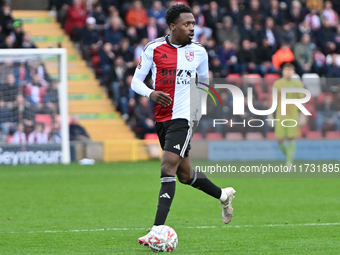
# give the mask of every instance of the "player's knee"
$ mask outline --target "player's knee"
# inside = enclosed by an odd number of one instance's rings
[[[168,176],[175,176],[176,172],[176,168],[171,164],[168,162],[164,162],[163,164],[162,162],[161,169],[161,175],[163,176],[167,175]]]

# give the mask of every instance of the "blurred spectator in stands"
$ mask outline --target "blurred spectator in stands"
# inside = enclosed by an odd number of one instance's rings
[[[124,83],[124,76],[127,69],[126,65],[122,57],[120,56],[115,59],[114,65],[110,73],[109,81],[113,94],[114,105],[118,108],[120,97],[120,87],[122,87]]]
[[[58,94],[59,81],[57,80],[53,80],[49,85],[47,89],[47,93],[45,95],[45,101],[48,108],[50,109],[52,116],[53,117],[58,114],[59,110],[59,92]]]
[[[272,64],[272,58],[275,52],[272,46],[270,46],[267,38],[266,37],[262,39],[262,43],[261,44],[255,51],[256,59],[256,63],[258,66],[260,74],[263,76],[268,73],[276,73],[276,70]]]
[[[0,48],[5,49],[10,49],[14,47],[14,38],[12,36],[8,35],[9,36],[6,36],[5,40],[0,46]]]
[[[323,52],[327,54],[332,53],[336,50],[336,45],[334,42],[334,38],[335,28],[331,26],[331,23],[329,19],[325,18],[323,24],[323,26],[318,30],[317,35],[317,40],[318,44],[322,47]]]
[[[222,19],[225,14],[225,12],[223,8],[219,8],[219,7],[216,1],[211,1],[209,4],[209,9],[205,12],[205,16],[206,26],[210,28],[212,30],[212,34],[216,39],[217,33],[217,28],[221,27],[222,25]]]
[[[339,67],[337,59],[338,59],[338,55],[334,53],[333,55],[332,53],[332,60],[331,64],[327,65],[326,68],[326,77],[329,78],[340,78],[340,67]]]
[[[125,63],[127,68],[130,68],[134,67],[134,56],[133,47],[131,46],[128,38],[123,38],[120,43],[120,47],[116,54],[116,56],[121,56],[123,59]]]
[[[313,8],[317,10],[317,11],[321,11],[323,8],[323,4],[324,0],[305,0],[300,2],[306,2],[306,7],[309,9],[313,9]]]
[[[110,25],[104,32],[104,41],[107,42],[111,43],[113,47],[113,50],[118,50],[120,41],[123,37],[124,32],[121,28],[121,23],[120,19],[116,17],[112,17],[110,21]]]
[[[28,139],[28,143],[31,144],[47,144],[48,142],[48,134],[43,132],[43,124],[41,123],[36,123],[34,130],[30,133],[29,132]]]
[[[54,122],[51,132],[49,134],[49,140],[48,138],[49,143],[59,143],[57,144],[61,143],[60,126],[60,124],[56,122],[55,124]]]
[[[256,68],[256,63],[255,65],[256,59],[255,52],[252,48],[251,50],[251,44],[249,40],[243,40],[242,43],[242,47],[240,51],[238,52],[237,57],[237,62],[238,60],[237,67],[238,73],[239,73],[243,74],[244,72],[253,73],[257,71]]]
[[[261,22],[262,23],[264,19],[264,10],[262,10],[261,5],[259,0],[250,0],[249,7],[246,11],[247,15],[251,16],[252,19],[254,23],[259,22]]]
[[[72,6],[73,2],[72,0],[51,0],[53,1],[53,5],[55,5],[57,12],[57,19],[60,24],[61,22],[61,26],[64,27],[66,19],[68,9]]]
[[[12,32],[13,28],[13,21],[14,21],[11,14],[11,9],[9,5],[7,4],[6,4],[2,6],[2,10],[0,13],[0,24],[2,28],[2,33],[6,36],[7,36]]]
[[[334,42],[336,45],[336,53],[340,54],[340,24],[337,24],[336,27],[336,33],[334,35]]]
[[[320,77],[325,74],[326,57],[322,52],[320,48],[321,47],[317,47],[313,54],[313,62],[314,60],[313,68],[314,72],[316,72]]]
[[[320,104],[317,107],[316,123],[316,127],[317,131],[322,132],[323,132],[323,127],[324,129],[326,125],[328,130],[334,128],[338,131],[340,131],[340,124],[336,114],[336,109],[334,104],[333,99],[330,95],[325,95],[324,101]]]
[[[14,122],[21,122],[27,127],[31,127],[33,128],[35,121],[35,115],[36,113],[35,108],[32,103],[26,100],[25,99],[23,95],[19,94],[13,108],[11,109],[13,110]]]
[[[24,34],[22,24],[23,26],[23,22],[20,20],[15,20],[13,23],[13,31],[12,35],[14,38],[14,43],[13,47],[16,48],[20,48],[22,47],[23,39]]]
[[[13,61],[11,60],[5,60],[4,63],[0,63],[0,84],[5,84],[7,81],[7,75],[10,74],[14,73]]]
[[[309,73],[311,70],[313,62],[313,53],[311,47],[311,39],[309,34],[304,34],[302,37],[301,42],[295,44],[294,49],[294,53],[296,61],[300,64],[302,68],[305,73]]]
[[[113,48],[110,42],[106,42],[100,50],[99,52],[100,60],[98,66],[99,68],[103,69],[102,83],[103,83],[107,80],[109,72],[110,72],[115,56],[115,55],[113,52]]]
[[[120,7],[120,2],[122,1],[116,0],[99,0],[98,3],[100,3],[100,4],[103,8],[104,12],[107,14],[113,9],[111,8],[119,9]]]
[[[281,68],[282,64],[287,63],[291,63],[296,60],[295,59],[294,55],[288,43],[284,41],[283,41],[281,45],[280,49],[277,50],[273,56],[272,60],[273,64],[274,67],[278,70]]]
[[[279,26],[281,26],[283,24],[284,18],[284,13],[280,10],[279,1],[277,0],[270,0],[270,8],[268,14],[269,17],[273,18],[275,24]]]
[[[146,12],[143,7],[142,2],[138,0],[135,0],[132,7],[130,7],[126,15],[125,20],[127,25],[130,26],[134,26],[140,29],[144,28],[147,25],[148,21],[148,17]]]
[[[301,9],[301,3],[297,0],[295,0],[291,2],[290,9],[286,16],[286,20],[293,24],[293,25],[298,26],[302,21],[304,17],[302,14]]]
[[[148,14],[147,12],[149,18],[152,17],[154,17],[155,18],[158,25],[165,27],[166,25],[165,15],[166,13],[166,9],[162,6],[162,2],[160,1],[154,1],[153,4],[152,8],[148,10]]]
[[[18,94],[18,84],[15,83],[15,76],[12,74],[8,74],[7,76],[7,80],[6,84],[5,84],[3,89],[4,97],[5,101],[8,102],[14,103]]]
[[[94,5],[94,9],[92,13],[92,17],[95,19],[95,23],[99,31],[100,29],[100,31],[104,30],[106,22],[106,17],[105,13],[102,8],[101,4],[98,2]]]
[[[4,133],[1,126],[0,127],[0,143],[5,143],[7,138],[7,137]]]
[[[310,24],[308,21],[309,20],[304,19],[299,25],[297,28],[297,40],[300,41],[301,41],[301,38],[303,34],[308,34],[312,37],[310,38],[315,38],[315,35],[314,31],[312,31]]]
[[[77,117],[72,117],[70,122],[69,129],[69,137],[70,141],[82,141],[87,142],[85,141],[90,141],[90,138],[87,132],[84,127],[79,124]]]
[[[30,83],[28,83],[25,89],[25,91],[26,99],[30,102],[37,106],[38,105],[43,103],[44,101],[44,97],[46,93],[46,88],[41,84],[40,79],[38,74],[34,74],[36,75],[33,75],[32,80]]]
[[[23,36],[23,40],[21,46],[18,48],[31,49],[36,48],[35,44],[34,43],[31,38],[30,34],[26,32],[25,32]]]
[[[131,88],[131,83],[133,75],[132,74],[128,74],[125,79],[123,85],[122,84],[119,88],[120,99],[119,97],[119,103],[118,107],[122,115],[122,118],[126,121],[129,117],[129,108],[134,108],[136,103],[135,100],[135,93]]]
[[[312,30],[315,31],[319,30],[321,26],[321,22],[319,17],[317,13],[317,9],[313,8],[312,8],[309,14],[307,14],[305,18],[309,23],[311,27]]]
[[[162,27],[156,23],[156,19],[153,17],[149,17],[147,26],[140,30],[140,36],[144,38],[144,37],[148,37],[149,41],[151,41],[155,39],[164,35],[164,31],[163,27]]]
[[[337,13],[333,9],[333,5],[331,1],[325,1],[325,7],[322,12],[321,16],[321,20],[328,19],[330,22],[331,26],[333,26],[334,27],[338,25],[339,21],[339,17]]]
[[[237,60],[236,53],[235,49],[233,49],[233,45],[229,42],[231,41],[225,41],[223,44],[223,46],[219,46],[218,49],[218,54],[222,68],[225,70],[229,70],[230,69],[234,71],[239,71],[234,69],[236,68],[235,65],[237,64]]]
[[[218,42],[221,46],[225,41],[230,41],[233,45],[234,50],[238,50],[240,45],[240,36],[239,32],[237,28],[233,26],[233,21],[231,17],[230,16],[226,16],[224,17],[223,18],[223,22],[222,26],[217,29],[217,34]]]
[[[2,133],[7,136],[8,135],[13,131],[16,129],[16,124],[14,121],[13,115],[10,109],[3,98],[0,98],[0,126],[2,129]]]
[[[280,39],[278,31],[274,28],[274,21],[272,17],[267,17],[265,24],[265,26],[261,32],[261,36],[258,41],[259,46],[263,42],[262,40],[263,38],[267,38],[268,42],[268,45],[273,49],[277,49],[280,44]]]
[[[240,11],[238,0],[230,0],[229,2],[229,6],[228,11],[229,9],[228,15],[232,17],[233,21],[233,23],[237,26],[241,26],[242,22],[242,17],[243,15],[241,9]]]
[[[282,42],[284,41],[289,44],[290,48],[293,48],[297,40],[296,37],[296,28],[291,24],[287,21],[285,21],[281,31],[280,34],[280,41]]]
[[[126,36],[129,40],[132,47],[136,48],[140,40],[140,37],[138,36],[136,28],[132,26],[131,26],[127,28],[126,32]]]
[[[99,49],[101,45],[100,36],[98,31],[95,26],[96,26],[96,22],[95,18],[89,16],[86,20],[86,24],[81,33],[81,41],[80,41],[84,59],[88,61],[90,61],[90,57],[92,52],[97,52]]]
[[[18,123],[17,127],[17,131],[14,133],[12,142],[13,144],[24,145],[26,144],[27,140],[25,132],[24,133],[25,128],[23,123]]]
[[[193,14],[196,22],[194,40],[198,41],[200,36],[204,33],[206,38],[210,38],[212,34],[212,30],[206,26],[206,23],[205,18],[201,11],[201,8],[197,3],[192,6],[192,8]]]
[[[218,50],[216,43],[216,41],[214,40],[215,39],[211,37],[206,40],[206,45],[203,45],[203,48],[204,46],[208,54],[209,59],[215,57],[218,52],[217,50]]]
[[[225,78],[227,76],[228,72],[227,70],[222,67],[221,62],[218,56],[216,54],[216,56],[212,58],[209,70],[212,72],[213,76],[213,77],[210,78]]]
[[[241,41],[247,40],[250,41],[251,45],[250,47],[252,48],[256,48],[256,39],[255,32],[253,28],[253,23],[252,19],[250,15],[245,15],[243,18],[243,24],[240,29]]]
[[[135,106],[134,112],[136,119],[136,127],[141,127],[143,130],[143,136],[147,133],[154,133],[156,132],[155,125],[153,109],[150,104],[149,98],[145,97],[140,97],[139,102],[140,103]]]
[[[134,58],[135,66],[137,66],[138,62],[139,64],[141,54],[145,46],[149,41],[148,42],[148,38],[142,38],[140,42],[134,50]]]
[[[81,30],[84,26],[86,21],[87,15],[83,2],[80,0],[73,0],[73,4],[72,6],[68,8],[66,20],[64,27],[65,30],[70,36],[73,41],[78,42],[80,39],[81,34]]]

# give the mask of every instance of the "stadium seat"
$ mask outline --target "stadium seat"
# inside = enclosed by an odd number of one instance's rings
[[[145,133],[144,139],[147,140],[158,140],[158,136],[157,133],[147,133],[146,135]]]
[[[221,133],[215,132],[210,132],[212,133],[207,133],[205,138],[208,140],[221,140],[223,139],[223,135]]]
[[[247,74],[245,75],[244,76],[244,77],[247,81],[248,83],[253,84],[255,85],[253,86],[262,86],[263,82],[262,81],[262,77],[258,74]]]
[[[332,64],[332,54],[328,54],[326,57],[326,62],[328,65]],[[337,61],[336,61],[338,66],[340,66],[340,55],[337,55]]]
[[[243,140],[244,138],[242,133],[238,132],[230,132],[232,133],[227,133],[226,135],[226,139],[230,141]]]
[[[266,135],[266,139],[269,140],[276,140],[275,132],[267,132]]]
[[[321,92],[320,78],[318,74],[314,73],[306,73],[302,75],[302,81],[305,86],[307,90],[311,92],[311,95],[315,97],[319,95]]]
[[[242,76],[239,74],[229,74],[226,78],[226,80],[227,82],[235,85],[239,87],[241,86],[242,82]]]
[[[263,140],[263,136],[262,133],[258,132],[249,132],[247,133],[246,134],[246,140]]]
[[[273,83],[277,80],[281,78],[282,77],[278,74],[265,74],[264,77],[264,81],[266,86],[267,86],[269,94],[270,92],[271,94]]]
[[[204,139],[203,138],[203,137],[201,133],[195,133],[192,138],[191,140],[196,140],[196,141]]]
[[[340,132],[336,131],[327,131],[325,135],[325,138],[331,140],[340,139]]]
[[[35,122],[38,123],[43,123],[45,127],[51,127],[53,122],[52,119],[51,115],[47,114],[36,114],[35,118]]]
[[[307,139],[314,140],[318,140],[323,139],[322,133],[318,131],[309,131],[308,133],[307,131],[306,138]]]
[[[334,97],[332,93],[330,92],[326,92],[319,94],[317,98],[317,104],[321,104],[323,103],[326,96],[330,96],[332,98],[332,102],[334,101]]]
[[[293,79],[297,79],[301,80],[301,77],[297,74],[295,73],[292,77]]]

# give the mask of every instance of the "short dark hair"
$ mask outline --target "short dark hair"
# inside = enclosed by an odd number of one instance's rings
[[[184,4],[174,4],[176,5],[172,5],[167,11],[165,17],[167,25],[170,27],[171,22],[172,23],[175,23],[176,21],[179,17],[181,13],[192,13],[192,9],[188,6]]]
[[[282,66],[282,70],[286,68],[294,69],[295,71],[295,66],[291,63],[284,63]]]

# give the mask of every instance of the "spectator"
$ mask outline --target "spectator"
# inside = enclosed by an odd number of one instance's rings
[[[270,46],[267,38],[263,38],[262,41],[261,46],[255,50],[256,59],[256,63],[258,66],[260,74],[263,76],[267,73],[276,73],[276,70],[272,64],[272,58],[274,54],[274,50],[272,46]]]
[[[250,0],[249,7],[250,8],[246,11],[247,13],[247,15],[251,16],[252,19],[254,23],[258,22],[262,23],[264,18],[264,12],[261,8],[260,1],[258,0]]]
[[[237,50],[239,49],[240,43],[240,35],[238,29],[235,27],[233,27],[233,21],[231,17],[230,16],[226,16],[223,18],[223,22],[222,26],[217,29],[217,36],[219,44],[223,44],[226,41],[230,41],[232,44],[234,49]]]
[[[4,98],[6,102],[10,102],[12,103],[15,101],[18,94],[18,86],[15,82],[15,76],[12,74],[8,74],[7,77],[7,81],[3,88]]]
[[[48,142],[51,143],[55,143],[60,144],[61,142],[60,127],[59,123],[54,123],[51,131],[49,134],[49,137]]]
[[[17,130],[14,134],[13,136],[13,140],[12,143],[14,144],[21,145],[25,145],[27,141],[26,135],[24,131],[24,127],[23,123],[19,123],[17,126]]]
[[[290,10],[287,14],[286,16],[286,20],[293,25],[298,26],[302,21],[304,16],[303,15],[301,11],[301,3],[297,0],[293,0],[291,4]]]
[[[325,56],[320,49],[318,46],[313,55],[313,57],[314,62],[313,67],[314,71],[319,74],[319,76],[325,75],[324,74],[325,72],[326,58]]]
[[[209,8],[207,12],[205,14],[206,26],[210,28],[212,31],[214,37],[216,37],[217,29],[219,27],[221,27],[222,23],[222,19],[224,14],[223,9],[218,7],[218,4],[215,2],[217,1],[211,1],[209,4]]]
[[[69,137],[70,141],[81,141],[85,142],[90,141],[90,138],[87,132],[84,127],[80,125],[77,118],[76,117],[72,117],[71,120],[69,127]]]
[[[41,84],[40,79],[38,74],[35,74],[32,78],[32,82],[28,83],[25,90],[25,94],[28,100],[34,104],[34,105],[38,106],[38,105],[43,103],[44,101],[44,97],[46,93],[46,88]]]
[[[5,143],[7,139],[7,137],[3,132],[1,125],[0,128],[0,143]]]
[[[230,68],[235,71],[239,71],[234,69],[236,68],[235,65],[237,64],[237,60],[236,53],[235,49],[233,49],[233,45],[228,41],[223,42],[223,46],[219,46],[218,51],[218,53],[221,65],[225,70],[229,70],[229,68]]]
[[[36,48],[35,44],[34,43],[31,38],[30,34],[26,32],[25,32],[23,36],[22,44],[21,44],[19,48],[30,49]]]
[[[301,42],[297,43],[294,47],[294,55],[296,60],[301,66],[303,70],[303,71],[307,73],[311,71],[312,66],[313,62],[313,53],[311,48],[311,44],[310,35],[308,34],[304,34],[302,37],[302,38]]]
[[[292,48],[293,48],[297,40],[296,37],[296,28],[289,23],[290,22],[285,22],[280,33],[281,37],[280,41],[282,42],[284,41],[288,43],[291,49]]]
[[[290,48],[289,44],[287,42],[283,42],[279,50],[277,50],[273,56],[272,60],[273,62],[273,66],[278,70],[281,68],[282,64],[287,63],[291,63],[295,61],[295,58],[293,53]]]
[[[2,28],[2,32],[4,33],[5,36],[9,36],[13,29],[13,23],[14,21],[11,14],[11,9],[9,5],[6,4],[2,6],[2,12],[0,12],[0,24]]]
[[[120,56],[116,58],[115,61],[114,65],[110,73],[110,77],[109,79],[113,93],[113,97],[115,106],[117,107],[119,103],[120,97],[120,87],[124,86],[123,85],[124,76],[127,69],[126,65],[122,57]]]
[[[127,28],[126,32],[126,36],[129,40],[132,47],[136,48],[137,47],[140,40],[140,36],[138,36],[136,28],[132,26],[131,26]]]
[[[244,72],[253,73],[257,71],[255,61],[256,63],[256,58],[255,53],[253,49],[251,49],[251,44],[249,40],[243,40],[242,43],[242,47],[240,51],[238,53],[237,58],[238,60],[237,69],[239,73],[243,74]]]
[[[195,30],[194,40],[198,41],[200,36],[203,34],[204,34],[206,38],[210,38],[212,34],[212,30],[210,28],[206,27],[205,17],[204,16],[201,12],[201,9],[199,5],[198,4],[194,4],[192,8],[193,14],[194,16],[196,21]]]
[[[153,110],[147,97],[140,97],[139,103],[135,108],[134,112],[136,117],[136,127],[141,127],[143,130],[143,136],[147,133],[156,133],[155,124]]]
[[[318,44],[322,47],[323,52],[327,54],[332,53],[336,50],[336,45],[334,42],[334,35],[335,31],[334,27],[331,26],[331,24],[330,20],[326,18],[324,21],[323,26],[319,30],[317,33],[317,40]]]
[[[258,42],[259,45],[263,43],[262,39],[267,37],[268,45],[274,49],[277,49],[280,44],[280,40],[279,35],[277,31],[274,27],[274,22],[273,18],[269,17],[267,17],[265,25],[265,28],[262,30],[261,34],[261,38],[258,39],[260,39]]]
[[[140,29],[144,28],[147,25],[148,21],[148,17],[146,11],[143,9],[142,2],[138,0],[135,0],[132,7],[129,9],[126,15],[125,19],[128,26],[134,26]]]
[[[72,40],[77,42],[80,40],[81,30],[85,23],[87,16],[86,10],[85,9],[81,0],[73,0],[73,6],[69,7],[67,13],[66,21],[64,26],[65,30],[70,36]]]
[[[6,136],[10,134],[12,130],[13,131],[14,131],[16,127],[15,123],[13,123],[13,116],[9,108],[3,98],[0,98],[0,126],[2,130],[2,133]]]
[[[1,46],[0,44],[0,48],[5,49],[10,49],[14,47],[14,40],[12,36],[8,35],[9,36],[6,36],[5,40]]]
[[[312,30],[315,31],[319,30],[321,26],[321,24],[319,16],[317,14],[317,9],[313,8],[312,7],[310,14],[306,15],[305,19],[309,22],[310,25]]]
[[[148,21],[148,25],[143,29],[142,29],[140,33],[141,33],[143,38],[146,37],[151,41],[155,39],[164,35],[164,31],[163,27],[162,27],[156,23],[156,19],[154,17],[150,17]]]
[[[39,123],[37,123],[35,127],[34,131],[31,132],[28,136],[28,143],[31,144],[47,144],[48,142],[48,134],[43,132],[43,124]]]
[[[12,109],[13,114],[11,115],[15,117],[15,120],[13,117],[13,122],[17,123],[19,122],[23,123],[26,127],[33,127],[35,122],[35,115],[36,113],[35,108],[32,103],[28,102],[30,101],[25,100],[24,96],[20,94],[18,94],[17,99],[14,104],[14,106]]]
[[[101,4],[97,2],[94,7],[94,9],[92,13],[92,17],[95,19],[95,23],[99,31],[100,29],[100,31],[104,30],[106,22],[106,17],[105,13],[102,8]]]
[[[222,67],[221,62],[218,56],[216,54],[216,56],[212,58],[210,66],[210,68],[209,68],[213,75],[213,78],[225,78],[227,76],[228,72]]]
[[[139,64],[141,54],[145,46],[149,41],[148,42],[148,38],[142,38],[140,42],[134,50],[134,58],[135,66],[137,66],[138,62]]]
[[[154,17],[156,20],[157,24],[163,27],[167,26],[166,25],[165,17],[166,11],[164,7],[162,6],[162,2],[160,1],[154,1],[151,9],[149,9],[148,14],[147,12],[149,18],[152,17]]]
[[[116,17],[112,17],[110,21],[110,25],[106,30],[105,28],[104,37],[104,41],[112,44],[114,50],[118,50],[120,41],[123,37],[123,31],[121,28],[121,23],[120,19]]]
[[[120,111],[122,115],[122,117],[125,121],[128,120],[129,116],[129,108],[134,108],[136,103],[135,100],[135,93],[131,88],[131,83],[133,76],[132,74],[128,74],[125,79],[123,84],[120,86],[119,91],[120,96],[119,100],[119,104],[118,106]]]
[[[134,56],[133,47],[131,46],[128,38],[123,38],[121,41],[120,45],[120,49],[118,50],[116,54],[117,56],[121,56],[126,64],[126,65],[128,68],[132,68],[134,65]]]
[[[340,78],[340,68],[337,61],[338,57],[338,55],[334,53],[333,55],[332,53],[332,60],[331,64],[327,65],[326,68],[326,77],[329,78]]]
[[[338,25],[339,20],[339,16],[338,15],[333,9],[333,5],[331,1],[325,1],[325,7],[323,11],[322,12],[321,18],[322,20],[327,19],[330,21],[330,25],[334,27]]]
[[[279,26],[281,26],[283,24],[284,18],[284,14],[280,9],[279,5],[279,1],[277,0],[270,0],[270,10],[269,8],[268,16],[272,18],[273,19],[275,24]]]
[[[23,24],[21,20],[15,20],[13,23],[13,34],[12,34],[14,37],[14,43],[13,47],[16,48],[21,48],[22,46],[24,33],[23,31],[22,24]]]
[[[321,11],[323,8],[323,0],[306,0],[306,7],[309,9],[313,9],[313,8],[317,10],[317,11]]]
[[[108,13],[112,11],[112,9],[118,9],[120,6],[120,2],[122,1],[114,0],[99,0],[98,2],[103,8],[104,12],[108,14]]]
[[[80,41],[84,59],[88,61],[90,60],[91,51],[93,51],[97,52],[99,49],[101,43],[100,38],[99,32],[98,31],[95,27],[96,20],[92,17],[88,17],[86,20],[86,24],[81,33],[81,41]]]
[[[252,19],[250,15],[245,15],[243,19],[243,25],[240,29],[241,41],[247,40],[251,42],[251,48],[256,48],[256,41],[255,32],[252,25]]]
[[[243,16],[241,11],[239,7],[238,0],[230,0],[229,3],[229,10],[228,15],[232,17],[233,21],[233,23],[237,26],[241,26],[242,22],[242,16]]]
[[[59,81],[55,80],[53,80],[49,85],[47,89],[47,93],[45,95],[45,99],[46,105],[50,110],[52,117],[53,117],[58,114],[59,110],[59,92],[58,94]]]
[[[333,40],[336,45],[336,53],[339,54],[340,54],[340,25],[339,23],[336,27],[336,33],[334,35],[334,40]]]
[[[340,131],[340,125],[339,120],[336,115],[336,111],[334,103],[332,98],[330,95],[326,95],[323,102],[317,106],[316,124],[316,128],[318,132],[323,132],[323,127],[324,129],[326,124],[330,130],[335,128],[338,131]]]
[[[110,42],[106,42],[103,46],[101,50],[99,52],[100,60],[98,66],[100,68],[103,70],[102,83],[103,83],[107,80],[109,72],[110,72],[115,56],[115,55],[113,52],[113,48]]]
[[[314,31],[312,31],[310,24],[307,19],[304,19],[299,25],[297,28],[297,40],[300,41],[301,41],[301,38],[303,34],[309,34],[313,39],[314,37]]]

